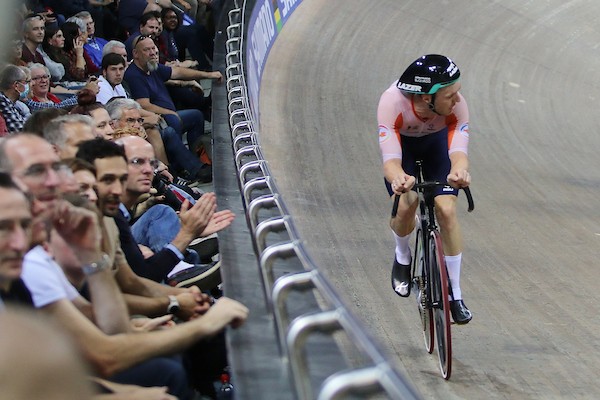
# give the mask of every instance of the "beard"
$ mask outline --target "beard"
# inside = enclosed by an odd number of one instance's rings
[[[158,64],[160,64],[156,61],[153,61],[151,60],[146,63],[147,70],[150,72],[153,72],[157,70],[158,68]]]

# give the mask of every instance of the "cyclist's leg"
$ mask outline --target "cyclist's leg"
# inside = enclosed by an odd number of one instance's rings
[[[467,323],[472,317],[470,312],[464,304],[460,284],[460,279],[463,245],[462,233],[456,211],[457,190],[447,186],[439,189],[435,199],[436,209],[436,217],[439,224],[448,275],[452,289],[453,299],[451,307],[453,317],[456,323]],[[426,162],[424,166],[424,175],[429,179],[445,182],[451,167],[451,163],[448,154],[447,130],[432,136]]]
[[[415,192],[411,192],[402,194],[399,201],[396,216],[391,218],[390,224],[396,244],[391,280],[392,287],[398,295],[405,297],[410,294],[410,285],[411,275],[410,271],[411,257],[411,253],[409,245],[410,235],[415,226],[415,213],[418,203],[418,197]],[[403,154],[402,167],[407,174],[414,175],[415,163],[415,158],[413,153],[409,151],[412,146],[403,140]],[[386,187],[390,195],[394,200],[394,194],[389,183],[385,181]]]

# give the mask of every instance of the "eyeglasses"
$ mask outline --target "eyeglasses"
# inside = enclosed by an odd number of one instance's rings
[[[34,77],[33,76],[31,80],[37,82],[43,80],[48,80],[50,77],[51,76],[47,75],[48,74],[40,76]]]
[[[19,83],[24,84],[22,85],[29,84],[31,81],[31,79],[27,79],[29,80],[18,80],[15,82]]]
[[[153,158],[151,159],[142,158],[138,157],[135,157],[129,160],[129,164],[138,168],[140,168],[147,163],[153,168],[153,170],[157,169],[160,163],[158,159]]]
[[[134,119],[136,118],[127,118],[125,121],[126,123],[130,125],[134,125],[136,122],[140,124],[141,126],[144,122],[144,119],[142,118]]]
[[[135,39],[133,44],[133,48],[135,48],[140,41],[148,38],[152,38],[151,36],[145,35],[140,35]]]
[[[61,176],[67,176],[73,173],[68,166],[61,162],[54,162],[49,165],[39,164],[34,164],[30,166],[23,172],[20,174],[24,177],[39,181],[43,181],[47,179],[49,174],[50,170],[57,174]]]

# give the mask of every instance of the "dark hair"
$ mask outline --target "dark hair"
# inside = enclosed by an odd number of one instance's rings
[[[107,53],[102,59],[101,67],[103,71],[104,70],[105,70],[110,66],[122,64],[124,66],[125,66],[125,62],[124,58],[120,55],[115,53]]]
[[[85,141],[79,145],[79,149],[76,154],[76,157],[84,160],[94,165],[94,161],[98,159],[116,157],[121,157],[127,162],[127,158],[125,152],[124,147],[114,142],[101,138],[96,138],[91,140]]]
[[[178,22],[176,29],[182,24],[182,19],[180,15],[172,8],[163,8],[161,11],[161,16],[163,23],[163,29],[167,30],[166,26],[164,24],[165,18],[168,12],[173,12],[177,18]]]
[[[65,68],[69,68],[70,60],[64,49],[51,45],[49,41],[58,31],[62,31],[62,29],[51,25],[46,26],[44,39],[42,43],[42,47],[43,49],[53,61],[61,63]]]
[[[66,22],[62,24],[61,29],[63,33],[65,40],[64,51],[69,52],[74,49],[73,41],[79,36],[80,32],[79,26],[73,22]]]
[[[140,23],[139,26],[145,26],[149,20],[156,19],[162,19],[161,14],[160,12],[156,11],[150,11],[143,14],[140,19]]]
[[[26,121],[23,128],[23,131],[32,133],[41,137],[43,137],[43,131],[45,126],[52,120],[59,117],[67,114],[67,110],[53,107],[44,109],[33,112],[29,118]]]
[[[102,104],[96,101],[96,95],[89,89],[81,89],[77,95],[78,105],[73,108],[70,112],[70,114],[74,114],[91,115],[91,111],[101,108],[105,108]]]

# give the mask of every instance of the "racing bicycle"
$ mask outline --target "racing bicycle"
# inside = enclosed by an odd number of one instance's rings
[[[440,370],[444,379],[449,380],[451,373],[452,356],[450,311],[449,300],[452,295],[452,289],[449,282],[440,233],[435,216],[435,193],[436,189],[447,185],[447,183],[432,181],[424,181],[421,162],[417,161],[416,183],[413,189],[417,192],[419,199],[419,211],[416,216],[416,230],[414,242],[414,256],[412,260],[412,287],[417,299],[417,305],[422,326],[426,351],[431,354],[434,348],[434,339],[437,339],[437,351]],[[470,190],[467,186],[463,189],[467,198],[469,212],[473,211],[474,205]],[[396,216],[400,195],[395,195],[392,217]]]

